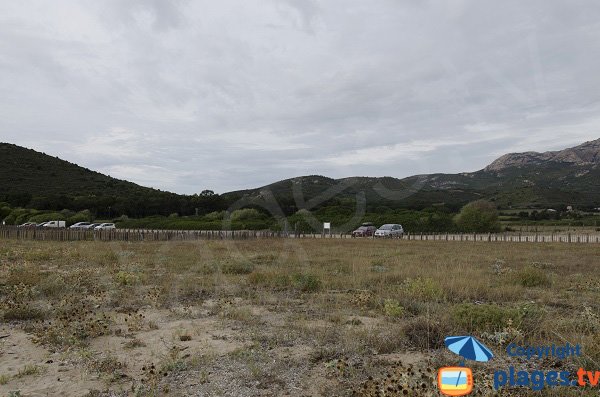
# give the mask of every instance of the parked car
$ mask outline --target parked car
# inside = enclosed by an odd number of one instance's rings
[[[377,229],[372,223],[364,223],[350,234],[353,237],[368,237],[373,236],[373,235]]]
[[[35,227],[38,225],[34,222],[27,222],[17,226],[18,227]]]
[[[87,225],[88,226],[92,224],[89,222],[78,222],[68,227],[71,229],[85,229]]]
[[[94,230],[98,225],[99,227],[100,223],[91,223],[85,226],[82,226],[81,229],[86,230]]]
[[[64,221],[50,221],[43,224],[42,227],[47,228],[65,228],[66,226],[66,222]]]
[[[102,223],[94,228],[94,230],[111,230],[116,228],[114,223]]]
[[[384,237],[388,238],[401,237],[404,233],[403,227],[398,224],[383,224],[380,228],[376,230],[374,236],[377,237]]]

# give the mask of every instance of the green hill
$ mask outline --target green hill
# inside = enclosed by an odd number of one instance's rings
[[[336,208],[351,212],[359,202],[366,212],[383,214],[390,210],[407,209],[418,210],[430,207],[444,207],[450,211],[455,211],[468,202],[483,198],[496,202],[500,208],[560,208],[569,205],[581,208],[600,207],[600,139],[561,151],[541,153],[531,152],[504,155],[482,170],[470,173],[421,175],[401,179],[390,177],[356,177],[336,179],[313,175],[287,179],[259,188],[216,195],[209,191],[190,196],[161,191],[110,177],[48,155],[8,143],[0,143],[0,201],[16,206],[55,211],[66,209],[77,211],[88,209],[98,216],[112,217],[126,215],[136,218],[176,213],[180,215],[204,214],[233,207],[251,206],[270,214],[291,215],[301,209],[317,210],[324,208]]]
[[[483,198],[496,202],[500,208],[522,207],[535,208],[562,207],[569,205],[585,208],[600,207],[600,139],[577,146],[560,151],[541,153],[531,152],[504,155],[484,169],[476,172],[455,174],[433,174],[416,176],[400,179],[389,177],[376,178],[366,177],[343,178],[337,180],[320,176],[306,176],[284,180],[256,189],[233,192],[224,195],[230,200],[243,198],[249,202],[263,202],[267,194],[271,194],[288,210],[298,207],[314,208],[314,204],[334,204],[336,200],[360,198],[363,193],[369,210],[389,208],[407,208],[420,209],[434,205],[443,205],[454,210],[468,202]]]
[[[172,213],[193,213],[198,206],[203,208],[207,206],[212,208],[214,203],[208,203],[205,197],[185,196],[141,186],[134,183],[114,178],[39,152],[8,143],[0,143],[0,157],[2,165],[0,169],[0,200],[15,206],[28,207],[43,210],[61,210],[66,208],[77,211],[85,209],[90,209],[99,216],[110,216],[126,214],[133,217],[141,217],[153,215],[168,215]],[[215,207],[223,207],[222,203]]]

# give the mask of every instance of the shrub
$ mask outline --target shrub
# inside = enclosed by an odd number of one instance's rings
[[[38,223],[51,221],[56,220],[66,220],[66,218],[62,213],[58,212],[50,212],[48,213],[41,214],[33,216],[32,216],[28,218],[28,221]]]
[[[119,271],[115,276],[115,280],[118,284],[123,285],[133,285],[138,283],[140,278],[136,275],[132,273],[124,271]]]
[[[254,219],[258,218],[261,216],[260,212],[255,209],[251,208],[245,208],[243,209],[239,209],[232,212],[231,215],[230,219],[233,221],[239,220]]]
[[[510,321],[514,323],[519,323],[523,316],[523,312],[513,308],[504,308],[496,305],[490,304],[474,305],[476,304],[458,304],[452,310],[452,319],[455,325],[462,330],[470,332],[474,331],[481,332],[490,332],[502,330]]]
[[[3,316],[4,321],[21,321],[36,320],[40,320],[44,318],[44,314],[41,310],[27,306],[17,306],[9,308],[4,311]]]
[[[250,262],[243,261],[241,262],[231,262],[225,263],[222,267],[222,273],[227,274],[251,274],[254,269],[254,265]]]
[[[249,275],[248,278],[249,283],[255,285],[276,288],[286,288],[290,285],[291,281],[290,277],[288,275],[270,271],[269,272],[261,271],[255,271]]]
[[[551,284],[551,280],[549,275],[542,269],[536,268],[532,266],[528,266],[518,271],[511,273],[511,277],[514,283],[522,285],[524,287],[549,287]]]
[[[12,210],[10,207],[6,206],[1,206],[0,209],[0,220],[4,219],[6,217],[10,214]]]
[[[492,232],[500,231],[500,224],[498,220],[498,213],[495,205],[484,200],[478,200],[464,206],[456,218],[456,222],[460,229],[465,232],[475,232],[479,233]]]
[[[215,211],[204,215],[204,218],[207,220],[221,220],[223,219],[225,215],[225,211]]]
[[[443,347],[444,342],[444,338],[448,335],[449,331],[448,326],[440,322],[421,316],[414,319],[406,324],[403,329],[404,334],[411,345],[419,349],[437,349]]]
[[[73,215],[68,218],[68,223],[70,224],[74,224],[80,222],[88,222],[92,221],[92,215],[90,211],[88,210],[83,210]]]
[[[384,305],[383,309],[386,316],[394,318],[401,317],[404,313],[404,309],[397,300],[393,299],[385,299],[384,301]]]
[[[413,279],[407,278],[403,283],[403,287],[406,292],[412,297],[429,300],[440,300],[444,298],[444,291],[439,285],[436,281],[430,278],[419,278]]]
[[[318,291],[321,287],[321,282],[319,278],[315,275],[309,274],[295,274],[292,279],[293,286],[303,292],[314,292]]]

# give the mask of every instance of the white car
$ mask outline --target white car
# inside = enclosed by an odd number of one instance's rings
[[[66,222],[64,221],[50,221],[43,223],[42,227],[47,228],[65,228],[66,226]]]
[[[68,227],[71,229],[84,229],[88,227],[88,226],[92,224],[89,222],[78,222]]]
[[[377,239],[377,237],[385,237],[390,238],[401,237],[404,233],[403,227],[398,224],[385,224],[375,231],[374,235]]]
[[[94,230],[111,230],[116,228],[114,223],[102,223],[94,228]]]

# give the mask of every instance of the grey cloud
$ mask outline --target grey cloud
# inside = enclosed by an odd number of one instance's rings
[[[64,0],[50,3],[41,1],[3,2],[0,7],[0,140],[32,147],[122,178],[186,194],[209,188],[221,191],[259,186],[282,178],[315,173],[336,177],[363,175],[401,177],[424,172],[455,172],[479,169],[506,151],[555,149],[599,136],[600,81],[596,76],[600,59],[600,3],[592,1],[417,1],[291,0],[207,1],[137,1],[76,2]],[[353,155],[362,163],[352,164]]]

